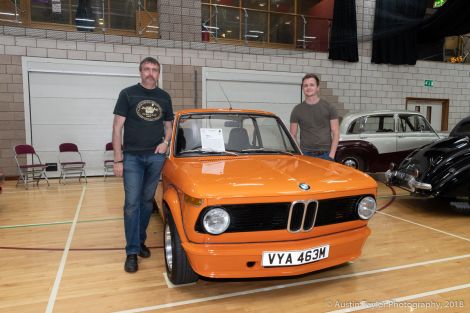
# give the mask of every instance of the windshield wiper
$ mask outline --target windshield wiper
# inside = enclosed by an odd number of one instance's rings
[[[216,151],[204,150],[201,148],[196,148],[198,149],[185,150],[178,153],[178,155],[190,154],[194,153],[209,154],[218,154],[216,155],[223,154],[227,154],[236,156],[240,155],[232,151]]]
[[[239,152],[245,153],[244,152],[265,153],[272,153],[289,155],[293,156],[293,153],[286,151],[282,150],[278,150],[262,148],[252,148],[248,149],[243,149]]]

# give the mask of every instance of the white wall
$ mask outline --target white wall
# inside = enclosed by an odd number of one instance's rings
[[[139,82],[138,64],[130,63],[112,63],[33,58],[23,58],[23,71],[25,100],[25,124],[27,142],[33,145],[40,156],[43,162],[50,163],[58,162],[58,148],[61,143],[68,142],[74,143],[78,146],[86,165],[87,175],[103,175],[104,152],[105,144],[111,141],[111,137],[114,105],[121,89]],[[49,177],[57,176],[58,172],[49,172]]]
[[[227,108],[231,106],[232,108],[253,109],[272,112],[278,115],[288,127],[289,123],[290,114],[294,106],[302,101],[302,96],[300,84],[304,73],[294,73],[263,71],[237,70],[205,67],[202,71],[202,103],[203,107],[214,108]]]

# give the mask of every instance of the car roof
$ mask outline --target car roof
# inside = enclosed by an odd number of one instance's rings
[[[206,108],[204,109],[184,109],[177,112],[176,113],[177,115],[196,114],[220,113],[237,114],[253,114],[272,115],[276,115],[272,113],[267,111],[255,110],[247,109],[215,108]]]
[[[449,136],[451,137],[470,136],[470,116],[467,116],[456,124],[452,130]]]

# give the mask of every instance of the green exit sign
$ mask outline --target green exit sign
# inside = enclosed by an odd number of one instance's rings
[[[433,8],[437,8],[442,6],[446,1],[447,0],[435,0],[434,3]]]
[[[431,80],[425,80],[424,82],[424,86],[429,87],[433,87],[433,81]]]

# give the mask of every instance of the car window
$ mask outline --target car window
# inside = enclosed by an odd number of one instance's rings
[[[348,130],[348,134],[359,134],[364,133],[366,134],[377,133],[394,132],[394,119],[393,115],[386,114],[388,115],[374,115],[366,116],[359,118],[352,122],[350,127]]]
[[[213,114],[193,114],[181,117],[178,122],[176,138],[176,155],[192,155],[207,154],[211,152],[224,153],[234,152],[247,154],[274,153],[300,153],[294,145],[285,128],[281,124],[280,120],[273,116],[234,113],[230,114],[215,113]],[[201,135],[208,130],[216,130],[219,142],[222,147],[216,151],[210,151],[202,146]]]
[[[411,114],[407,115],[400,115],[400,131],[403,132],[432,132],[432,130],[429,124],[426,119],[422,116],[420,115]]]

